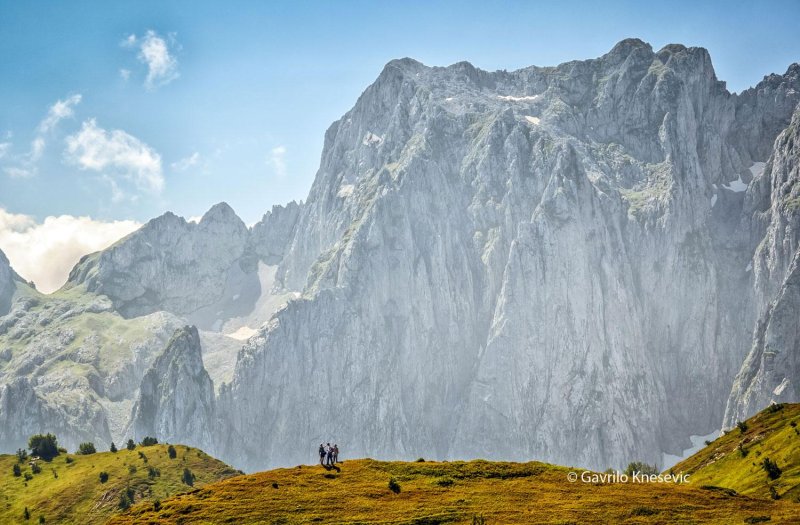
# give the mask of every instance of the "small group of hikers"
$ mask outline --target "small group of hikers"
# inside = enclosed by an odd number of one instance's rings
[[[338,463],[338,456],[339,450],[337,444],[332,445],[328,442],[326,445],[320,444],[319,448],[320,464],[324,466],[327,465],[333,465]]]

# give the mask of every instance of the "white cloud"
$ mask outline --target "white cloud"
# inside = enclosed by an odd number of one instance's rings
[[[103,172],[106,177],[119,177],[131,181],[138,189],[160,194],[164,184],[161,157],[155,150],[137,138],[121,130],[108,131],[98,126],[94,118],[84,122],[80,131],[66,138],[67,148],[65,154],[68,161],[78,166],[82,169]]]
[[[43,134],[49,132],[62,120],[74,116],[74,107],[81,102],[82,98],[81,94],[75,94],[64,100],[59,100],[50,107],[47,116],[40,122],[38,129],[38,133]]]
[[[137,42],[137,38],[135,34],[131,34],[123,40],[120,44],[121,46],[126,47],[133,47],[135,46]]]
[[[148,30],[141,39],[132,33],[121,42],[122,47],[133,49],[138,47],[137,59],[147,66],[147,74],[144,85],[149,91],[169,83],[179,77],[178,66],[178,60],[170,49],[170,43],[175,47],[174,35],[170,35],[169,39],[165,39],[152,30]],[[126,69],[121,69],[120,74],[125,81],[130,77],[130,71]]]
[[[38,223],[32,216],[10,213],[0,207],[0,247],[6,254],[13,268],[25,279],[34,281],[40,291],[47,293],[54,291],[65,283],[70,271],[82,256],[105,248],[140,227],[139,223],[130,220],[107,222],[94,220],[89,217],[78,217],[67,215],[47,217],[42,223]]]
[[[129,79],[131,74],[131,71],[127,69],[123,68],[122,67],[119,71],[120,76],[126,83]]]
[[[286,155],[287,151],[286,147],[282,146],[273,147],[267,159],[267,165],[272,168],[272,169],[277,176],[281,178],[285,177],[287,173]]]
[[[189,156],[172,163],[170,166],[175,171],[184,171],[194,166],[199,162],[200,156],[199,152],[195,152]]]
[[[31,142],[31,148],[29,154],[29,158],[30,162],[36,162],[40,159],[43,154],[46,144],[45,140],[43,136],[38,136]]]
[[[74,116],[74,107],[81,102],[82,96],[78,93],[63,100],[57,100],[48,110],[47,114],[37,126],[35,138],[31,141],[30,150],[25,154],[17,154],[8,158],[14,166],[5,168],[6,175],[12,178],[26,178],[35,176],[37,172],[37,164],[43,155],[47,144],[47,137],[62,120]],[[0,143],[0,159],[5,157],[10,147],[10,143]]]
[[[13,178],[29,178],[35,176],[35,171],[28,169],[20,167],[15,167],[5,167],[4,171],[8,177]]]

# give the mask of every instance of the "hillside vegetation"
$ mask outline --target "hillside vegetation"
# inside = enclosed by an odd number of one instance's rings
[[[0,524],[32,523],[43,523],[97,524],[104,523],[112,513],[117,512],[127,505],[145,500],[152,507],[154,500],[192,489],[186,482],[184,472],[188,468],[195,488],[240,473],[197,449],[175,445],[175,458],[171,458],[166,445],[137,446],[134,451],[121,447],[117,453],[105,452],[83,455],[61,453],[49,462],[38,460],[35,468],[29,457],[21,463],[16,455],[0,455]],[[19,465],[19,477],[14,474],[14,465]],[[105,482],[101,481],[101,473],[108,474]],[[25,519],[26,507],[29,518]]]
[[[657,484],[597,484],[566,481],[569,469],[540,463],[505,463],[481,461],[459,462],[383,462],[366,459],[343,462],[336,471],[318,466],[301,466],[236,477],[164,500],[158,510],[151,504],[140,504],[109,520],[111,524],[225,523],[262,524],[334,523],[339,524],[509,524],[694,523],[797,523],[800,505],[786,501],[753,498],[728,492],[689,485]]]
[[[714,441],[691,457],[673,467],[673,471],[689,473],[691,482],[696,485],[712,485],[732,489],[742,494],[767,498],[771,496],[800,502],[800,404],[783,404],[769,407]],[[774,480],[765,468],[765,459],[777,466],[778,470],[773,470]]]
[[[368,459],[347,461],[332,468],[306,465],[244,475],[196,449],[177,445],[171,458],[167,445],[139,446],[135,449],[85,455],[61,454],[50,462],[38,461],[38,469],[14,455],[0,456],[0,523],[51,523],[163,524],[184,523],[289,524],[312,523],[420,525],[449,524],[592,524],[621,523],[652,524],[708,524],[761,523],[800,524],[800,405],[780,405],[767,408],[669,471],[691,475],[688,483],[596,482],[569,482],[568,475],[585,471],[536,462],[524,463],[478,461],[430,462],[384,462]]]

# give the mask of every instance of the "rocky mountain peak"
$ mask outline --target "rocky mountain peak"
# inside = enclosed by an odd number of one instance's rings
[[[617,43],[602,59],[608,60],[612,62],[623,62],[631,56],[643,57],[652,56],[653,50],[651,45],[637,38],[627,38]]]
[[[212,223],[216,223],[228,225],[236,229],[247,229],[244,223],[235,212],[232,207],[225,202],[220,202],[220,203],[213,205],[202,217],[199,223],[202,226],[207,226]]]
[[[168,442],[191,442],[208,450],[212,448],[212,439],[215,404],[213,383],[203,365],[201,345],[198,331],[195,326],[185,326],[176,331],[162,352],[142,379],[138,398],[132,410],[129,434],[138,440],[146,436],[153,436]]]

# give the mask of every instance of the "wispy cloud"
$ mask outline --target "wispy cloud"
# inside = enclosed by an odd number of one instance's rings
[[[7,156],[13,165],[4,168],[5,174],[12,178],[28,178],[37,174],[37,164],[44,154],[49,136],[62,120],[73,117],[75,113],[73,108],[81,102],[82,98],[81,94],[75,94],[63,100],[57,100],[53,105],[49,107],[46,115],[37,126],[35,136],[31,142],[29,152],[22,154],[18,154],[14,156],[8,155],[11,146],[8,142],[0,144],[0,160]]]
[[[40,135],[52,131],[59,122],[66,118],[74,117],[74,107],[80,103],[82,99],[82,94],[75,94],[64,100],[59,100],[50,107],[46,116],[40,123],[38,127],[38,132]]]
[[[178,61],[175,55],[175,49],[177,45],[174,34],[170,34],[167,38],[162,37],[152,30],[148,30],[142,37],[138,37],[134,34],[129,35],[120,43],[124,48],[138,49],[137,59],[147,66],[147,73],[144,85],[146,89],[153,90],[161,86],[168,84],[179,77],[178,66]],[[131,71],[123,68],[120,72],[123,79],[128,80]]]
[[[175,171],[184,171],[192,167],[197,165],[200,159],[200,155],[199,152],[194,152],[193,154],[187,157],[181,159],[175,162],[171,163],[171,168]]]
[[[164,184],[161,157],[155,150],[137,138],[121,130],[108,131],[98,126],[94,118],[84,122],[80,131],[66,138],[67,147],[64,155],[68,161],[85,170],[100,172],[117,183],[121,179],[130,181],[139,189],[156,194],[162,191]]]
[[[287,150],[285,146],[281,145],[273,148],[267,158],[267,165],[272,169],[276,176],[282,178],[286,176],[287,172],[286,154]]]
[[[0,208],[0,247],[6,254],[13,268],[24,278],[35,282],[39,290],[48,293],[56,290],[65,283],[70,271],[82,256],[105,248],[117,240],[138,228],[141,224],[130,220],[107,222],[95,220],[88,217],[78,217],[67,215],[47,217],[41,224],[29,215],[14,214]]]
[[[129,80],[131,73],[130,69],[122,68],[119,71],[120,77],[126,82]]]
[[[8,177],[17,179],[28,178],[35,176],[35,171],[28,169],[16,166],[5,167],[4,170],[5,173]]]

